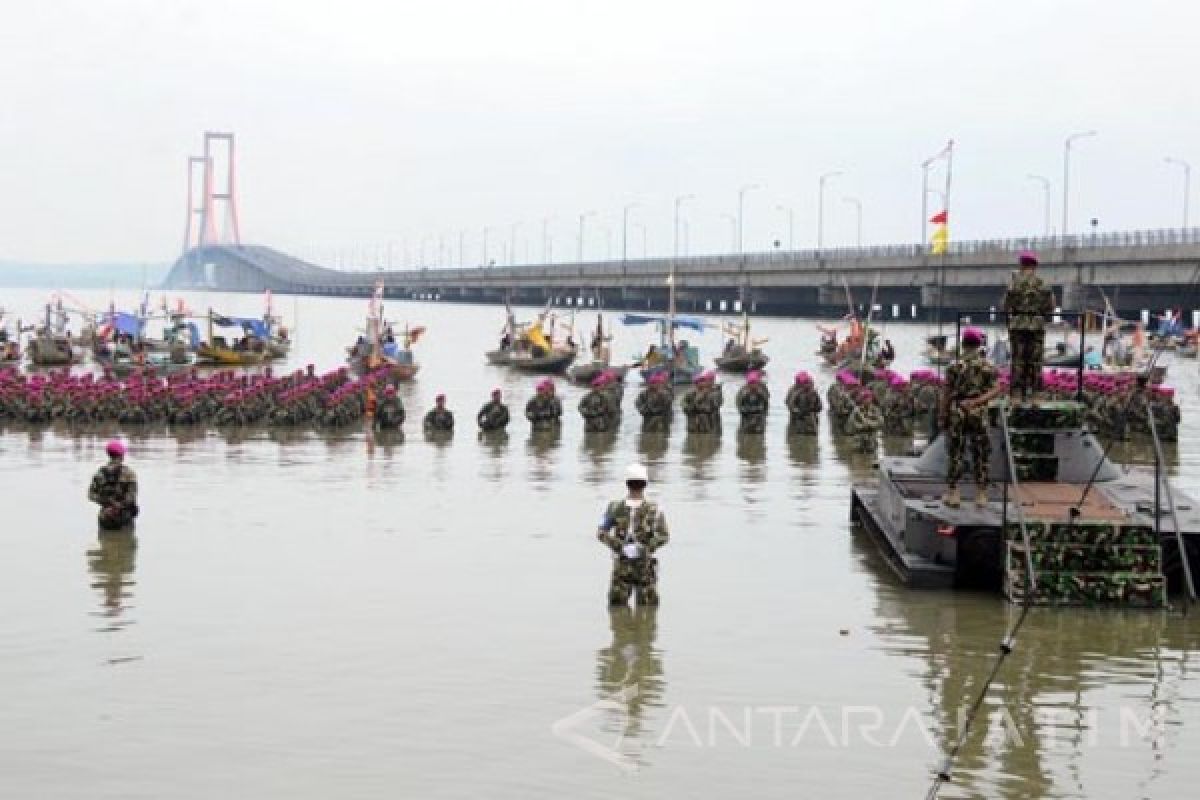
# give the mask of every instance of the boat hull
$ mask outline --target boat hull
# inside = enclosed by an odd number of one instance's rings
[[[201,364],[224,366],[254,366],[262,364],[266,359],[265,352],[237,351],[226,348],[217,348],[207,345],[201,345],[197,351],[197,361]]]
[[[745,373],[751,371],[764,369],[769,362],[769,357],[761,353],[751,353],[751,354],[727,357],[719,356],[714,359],[719,370],[736,373]]]
[[[629,366],[613,366],[599,362],[591,362],[573,366],[568,372],[568,378],[572,381],[579,384],[589,384],[602,373],[607,372],[615,375],[617,380],[623,382],[630,368]]]
[[[507,365],[520,371],[535,374],[562,374],[570,367],[576,357],[576,353],[572,351],[564,351],[536,357],[526,357],[518,355],[513,355],[509,357]]]
[[[700,367],[684,366],[657,365],[640,371],[644,383],[649,383],[657,375],[664,373],[669,374],[668,383],[675,386],[689,385],[693,383],[698,375],[703,371]]]

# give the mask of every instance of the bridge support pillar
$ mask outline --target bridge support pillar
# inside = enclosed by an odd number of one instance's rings
[[[1071,281],[1064,284],[1062,293],[1061,306],[1065,311],[1082,311],[1085,307],[1087,296],[1088,287],[1080,281]]]

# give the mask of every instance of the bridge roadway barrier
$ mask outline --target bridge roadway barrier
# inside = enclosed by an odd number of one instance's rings
[[[990,240],[954,243],[946,255],[931,256],[916,245],[685,257],[674,260],[677,296],[681,309],[696,311],[732,310],[742,299],[757,313],[845,313],[849,296],[858,308],[869,302],[874,291],[876,303],[902,317],[929,315],[937,307],[998,307],[1020,250],[1037,250],[1042,261],[1041,274],[1054,285],[1064,308],[1097,307],[1105,295],[1123,311],[1200,306],[1200,228],[1170,230],[1097,234],[1063,238]],[[387,296],[458,302],[495,303],[507,298],[516,303],[604,306],[608,308],[660,308],[665,304],[672,259],[391,270],[332,270],[301,261],[269,247],[250,245],[198,247],[184,254],[173,267],[165,284],[167,288],[251,291],[337,296],[368,296],[382,280]]]

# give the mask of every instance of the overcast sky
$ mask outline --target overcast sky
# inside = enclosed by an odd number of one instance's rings
[[[764,2],[519,0],[464,1],[258,0],[6,0],[0,30],[0,259],[47,261],[172,261],[183,244],[186,157],[199,149],[204,129],[236,131],[243,240],[327,260],[353,252],[377,260],[392,241],[394,263],[416,259],[422,240],[431,261],[442,238],[449,258],[457,264],[459,232],[466,230],[467,262],[478,263],[483,228],[490,225],[490,257],[501,261],[518,222],[517,260],[541,258],[542,219],[549,216],[555,258],[575,258],[579,213],[589,211],[585,240],[591,258],[620,251],[622,206],[632,202],[629,255],[641,255],[644,224],[651,256],[671,252],[673,197],[695,194],[685,207],[691,252],[730,251],[739,187],[762,184],[745,195],[745,246],[748,251],[788,237],[785,206],[794,208],[796,247],[816,244],[818,175],[843,169],[826,187],[825,245],[853,245],[856,215],[846,196],[861,199],[866,243],[916,242],[920,229],[921,162],[955,139],[950,231],[954,239],[1040,234],[1044,224],[1042,189],[1026,175],[1038,172],[1052,179],[1052,225],[1060,227],[1064,136],[1094,128],[1099,135],[1079,142],[1072,157],[1071,228],[1081,231],[1094,216],[1103,230],[1180,226],[1184,173],[1163,161],[1170,155],[1200,164],[1200,4],[1188,1],[862,0]]]

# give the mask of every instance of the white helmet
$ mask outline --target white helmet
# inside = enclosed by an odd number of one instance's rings
[[[648,483],[648,474],[645,466],[635,463],[627,467],[625,475],[626,482],[638,481],[644,483]]]

